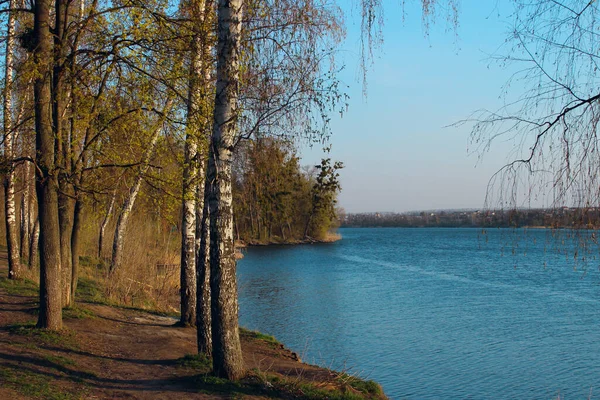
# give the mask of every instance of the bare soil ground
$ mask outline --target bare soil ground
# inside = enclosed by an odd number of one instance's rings
[[[196,353],[196,334],[193,328],[174,327],[175,319],[138,310],[81,302],[75,308],[64,312],[64,331],[57,333],[35,329],[38,300],[35,285],[14,285],[4,277],[0,289],[0,399],[28,399],[32,398],[55,399],[157,399],[288,398],[382,398],[381,394],[365,394],[348,384],[347,377],[329,370],[301,363],[296,355],[279,344],[259,334],[245,331],[241,334],[244,358],[250,376],[239,382],[230,382],[210,376],[210,362],[190,356]],[[6,255],[0,252],[0,276],[6,277]],[[329,390],[335,390],[337,394],[327,394]]]

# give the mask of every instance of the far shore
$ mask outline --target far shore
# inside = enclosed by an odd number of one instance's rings
[[[341,226],[342,229],[382,228],[384,229],[389,228],[421,229],[493,229],[546,229],[559,230],[572,229],[576,230],[591,229],[595,228],[579,228],[567,227],[559,226],[559,227],[535,225],[531,226],[437,226],[433,225],[427,226],[422,225],[420,226],[397,226],[391,225],[387,226],[375,225],[366,225],[362,226],[352,225],[345,226]]]

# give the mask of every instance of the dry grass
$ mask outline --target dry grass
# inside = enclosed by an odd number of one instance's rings
[[[177,230],[162,223],[151,220],[140,215],[133,215],[125,239],[122,265],[110,275],[109,269],[114,228],[114,223],[108,226],[106,242],[100,260],[97,256],[97,241],[99,222],[86,227],[83,237],[84,248],[82,252],[80,277],[98,282],[104,299],[107,303],[158,311],[171,314],[178,312],[179,296],[179,254],[180,238]]]

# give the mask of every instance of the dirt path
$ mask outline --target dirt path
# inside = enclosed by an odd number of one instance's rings
[[[253,372],[244,384],[224,382],[209,375],[210,365],[199,360],[182,358],[196,353],[195,329],[174,327],[175,319],[151,314],[141,311],[96,304],[80,304],[77,310],[65,313],[64,323],[66,330],[58,334],[32,329],[36,320],[37,298],[32,289],[21,294],[10,288],[10,281],[4,279],[0,292],[0,399],[42,398],[47,399],[185,399],[264,398],[278,396],[268,391],[273,387],[268,381],[275,376],[295,384],[290,393],[299,388],[298,396],[282,397],[302,397],[301,383],[311,382],[318,388],[333,387],[340,378],[330,371],[298,362],[295,354],[275,343],[258,338],[248,332],[241,336],[246,367]],[[4,276],[5,272],[0,263],[0,275]]]

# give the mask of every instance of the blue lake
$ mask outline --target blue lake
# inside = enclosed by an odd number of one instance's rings
[[[391,399],[497,399],[583,399],[600,397],[600,277],[597,244],[586,240],[587,254],[567,232],[554,233],[544,230],[418,229],[340,229],[343,239],[333,244],[249,248],[238,264],[241,325],[273,335],[307,362],[348,371],[380,382]],[[578,248],[578,261],[573,257]]]

